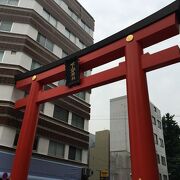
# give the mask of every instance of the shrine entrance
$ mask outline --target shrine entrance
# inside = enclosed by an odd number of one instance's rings
[[[16,76],[16,89],[29,90],[29,94],[26,98],[21,99],[16,102],[16,109],[25,108],[25,112],[14,161],[11,176],[11,180],[23,180],[27,179],[33,144],[38,122],[39,106],[42,103],[58,98],[79,92],[87,90],[110,83],[121,80],[126,79],[127,87],[128,109],[130,140],[132,180],[158,180],[159,176],[152,127],[148,93],[146,76],[146,72],[167,66],[174,63],[180,62],[180,50],[178,46],[172,47],[153,54],[144,54],[143,49],[174,36],[179,34],[180,14],[180,4],[178,0],[152,15],[129,27],[83,50],[41,68]],[[118,66],[87,77],[80,77],[81,73],[112,61],[125,55],[125,62],[121,62]],[[56,87],[52,89],[43,90],[44,85],[67,78],[67,86]]]

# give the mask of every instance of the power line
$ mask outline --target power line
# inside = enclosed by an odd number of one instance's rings
[[[119,121],[122,117],[124,119],[128,119],[128,117],[125,117],[121,115],[120,116],[112,118],[102,117],[104,116],[100,117],[100,116],[97,118],[92,117],[94,118],[90,118],[90,120],[98,121],[96,120],[101,121]],[[178,116],[174,116],[174,118],[180,118],[180,115],[176,115]]]

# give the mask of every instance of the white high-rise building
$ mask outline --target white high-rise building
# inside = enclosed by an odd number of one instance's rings
[[[130,180],[131,178],[130,152],[129,133],[128,119],[128,115],[127,96],[124,96],[116,98],[110,100],[110,172],[111,180]],[[166,159],[165,148],[163,133],[162,125],[161,116],[160,110],[154,105],[150,103],[152,122],[154,137],[155,145],[157,156],[157,161],[159,170],[160,180],[168,180],[168,175]]]

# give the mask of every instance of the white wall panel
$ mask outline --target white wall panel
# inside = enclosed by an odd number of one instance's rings
[[[9,147],[13,147],[13,144],[16,132],[16,129],[4,126],[0,126],[0,145],[1,145]]]
[[[54,104],[47,102],[44,104],[44,114],[48,116],[53,117],[54,108]]]
[[[82,163],[87,164],[88,162],[88,150],[82,150]]]
[[[26,35],[27,35],[31,38],[35,40],[37,39],[37,37],[38,31],[34,28],[28,24],[20,23],[13,23],[13,25],[11,31],[13,33],[21,34]]]
[[[40,155],[41,154],[47,155],[48,153],[49,144],[49,140],[43,137],[40,137],[38,142],[38,146],[37,151]]]
[[[32,59],[32,58],[27,55],[26,54],[22,52],[10,51],[5,51],[3,59],[3,62],[8,64],[12,64],[19,65],[23,67],[28,70],[30,70]]]

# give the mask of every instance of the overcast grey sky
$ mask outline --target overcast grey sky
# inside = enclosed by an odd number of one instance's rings
[[[174,1],[172,0],[132,0],[113,0],[109,1],[103,0],[78,0],[85,8],[95,19],[95,30],[94,37],[95,43],[127,27],[144,18],[157,11],[163,7]],[[147,74],[150,100],[153,103],[160,109],[162,114],[169,112],[176,115],[175,119],[180,123],[180,63],[173,65],[154,71]],[[126,95],[126,84],[125,80],[124,80],[101,87],[92,90],[91,99],[91,111],[90,132],[94,133],[97,131],[105,129],[109,129],[109,123],[110,125],[109,116],[110,105],[109,103],[110,99],[124,95]],[[161,50],[174,45],[180,45],[180,37],[179,35],[154,47],[149,48],[144,51],[153,53],[152,52]],[[106,65],[102,66],[93,70],[93,74],[94,73],[101,71],[117,64],[120,61]]]

